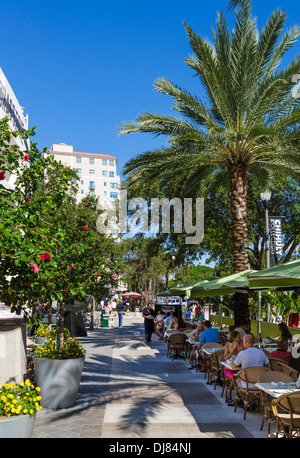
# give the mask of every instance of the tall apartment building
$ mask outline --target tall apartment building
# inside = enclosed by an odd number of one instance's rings
[[[12,89],[1,68],[0,69],[0,118],[9,117],[9,126],[13,131],[24,130],[22,129],[28,130],[28,115],[25,115],[25,109],[19,103]],[[30,147],[30,143],[28,139],[24,139],[20,136],[11,138],[12,144],[18,146],[21,151],[29,151]],[[5,179],[1,183],[6,189],[13,189],[16,178],[16,176],[5,172]]]
[[[80,177],[77,198],[77,203],[86,195],[96,196],[99,197],[99,202],[104,208],[110,206],[119,198],[120,178],[117,174],[117,157],[109,155],[74,151],[72,145],[61,143],[59,144],[53,144],[48,151],[49,154],[53,154],[56,160],[61,162],[66,165],[76,169]],[[112,231],[112,235],[117,235],[118,231],[117,227]]]

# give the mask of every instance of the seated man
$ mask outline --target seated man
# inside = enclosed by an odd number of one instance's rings
[[[289,360],[290,354],[288,351],[289,343],[288,338],[280,336],[277,340],[277,349],[271,352],[270,357],[278,358],[282,360],[286,363],[289,364]]]
[[[198,349],[200,349],[203,344],[210,342],[217,342],[219,339],[219,330],[211,327],[211,323],[209,320],[205,320],[201,322],[205,330],[201,333],[199,341]]]
[[[271,368],[269,361],[264,351],[258,348],[254,347],[254,336],[251,334],[246,334],[243,339],[244,350],[240,351],[231,366],[233,370],[234,369],[240,366],[243,369],[248,367],[261,366],[259,367],[266,366]]]
[[[208,320],[203,320],[202,323],[204,330],[202,331],[199,339],[199,343],[197,347],[198,357],[201,361],[203,359],[202,356],[202,352],[201,347],[205,344],[211,342],[218,342],[219,338],[219,331],[216,329],[211,327],[211,322]]]
[[[265,366],[271,368],[270,363],[264,351],[258,348],[254,347],[254,342],[255,340],[253,334],[246,334],[243,339],[243,344],[244,350],[240,351],[234,361],[231,365],[232,369],[234,369],[240,366],[241,369],[257,366],[261,367]],[[237,380],[237,384],[243,388],[246,387],[246,384],[240,380]],[[255,385],[249,383],[248,386],[250,388],[257,389]]]

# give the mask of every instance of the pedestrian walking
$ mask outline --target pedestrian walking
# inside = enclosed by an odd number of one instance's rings
[[[119,302],[116,307],[117,309],[119,320],[119,327],[122,327],[123,320],[123,316],[124,306],[122,302]]]
[[[152,308],[152,304],[150,302],[143,310],[142,315],[144,319],[145,333],[145,337],[147,342],[150,342],[151,340],[152,333],[154,332],[154,312]]]

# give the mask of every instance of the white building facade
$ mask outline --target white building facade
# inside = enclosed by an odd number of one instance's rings
[[[74,151],[73,146],[63,143],[58,144],[53,144],[48,151],[49,154],[53,154],[56,160],[76,170],[79,176],[78,191],[76,198],[78,202],[87,195],[94,196],[99,198],[99,203],[104,208],[108,207],[114,204],[119,198],[120,182],[120,178],[117,174],[117,157],[109,155]],[[112,235],[118,235],[118,228],[116,224],[116,228],[112,231]]]
[[[28,115],[25,115],[25,109],[19,103],[10,85],[1,68],[0,69],[0,118],[9,117],[9,124],[10,128],[14,131],[22,131],[23,129],[28,130]],[[29,151],[30,147],[30,143],[29,139],[25,140],[20,136],[16,137],[12,137],[12,143],[19,147],[21,151]],[[1,184],[8,189],[13,189],[16,177],[6,172],[5,175],[5,180],[1,181]]]

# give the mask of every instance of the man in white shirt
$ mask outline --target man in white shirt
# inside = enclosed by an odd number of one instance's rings
[[[253,334],[246,334],[243,339],[244,350],[240,351],[234,361],[231,365],[232,369],[234,369],[240,366],[242,370],[249,367],[267,367],[271,369],[270,363],[265,353],[260,349],[254,347],[254,342],[255,340]],[[238,379],[237,380],[237,384],[242,388],[246,387],[246,383]],[[256,389],[255,384],[248,383],[248,388]]]
[[[233,370],[234,369],[240,366],[243,369],[248,367],[261,366],[259,367],[265,366],[271,368],[269,361],[265,353],[260,349],[254,347],[254,336],[251,334],[246,334],[243,339],[244,350],[240,351],[231,366]]]

